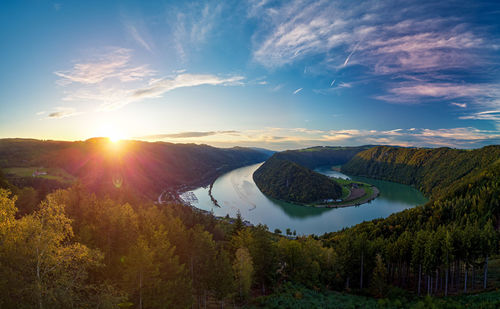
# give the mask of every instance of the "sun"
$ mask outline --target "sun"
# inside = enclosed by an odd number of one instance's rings
[[[107,137],[109,138],[111,142],[116,143],[123,139],[122,137],[117,134],[111,134]]]
[[[111,142],[116,143],[123,139],[124,137],[121,131],[109,124],[107,124],[102,126],[99,130],[99,131],[98,135],[102,137],[107,137]]]

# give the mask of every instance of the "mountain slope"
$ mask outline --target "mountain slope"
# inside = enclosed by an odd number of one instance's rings
[[[341,168],[344,173],[382,179],[415,186],[428,196],[443,194],[446,188],[461,178],[482,169],[491,164],[500,157],[500,146],[488,146],[473,150],[463,150],[447,148],[426,149],[420,148],[407,148],[384,146],[377,146],[359,153]]]
[[[344,147],[317,146],[319,147],[313,147],[296,150],[289,150],[277,153],[276,154],[277,157],[283,160],[288,160],[296,163],[302,166],[312,169],[322,166],[328,166],[341,165],[346,163],[354,157],[359,152],[369,149],[374,146]]]
[[[266,153],[248,148],[238,147],[225,149],[212,147],[207,145],[183,144],[176,144],[160,142],[124,141],[113,143],[105,138],[94,138],[84,141],[73,142],[53,141],[44,141],[28,139],[6,139],[0,140],[0,167],[48,167],[61,168],[78,179],[93,192],[102,193],[112,193],[117,190],[138,192],[142,195],[153,196],[165,188],[170,187],[205,185],[222,173],[241,166],[261,162],[269,157]]]

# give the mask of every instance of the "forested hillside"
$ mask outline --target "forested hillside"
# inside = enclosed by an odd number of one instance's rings
[[[500,158],[500,146],[496,145],[473,150],[464,150],[445,148],[428,149],[418,148],[407,148],[383,146],[377,146],[366,150],[359,153],[342,167],[342,171],[348,174],[364,176],[382,179],[415,186],[427,196],[443,193],[454,182],[462,177],[480,170],[488,166]]]
[[[255,182],[259,189],[265,194],[273,198],[286,201],[298,203],[310,203],[320,201],[324,199],[338,199],[342,194],[342,187],[330,178],[321,174],[312,171],[291,161],[281,159],[279,155],[275,154],[256,170],[253,176]]]
[[[383,219],[366,222],[338,232],[317,236],[287,238],[269,232],[265,226],[245,227],[240,217],[234,220],[215,217],[184,205],[172,204],[157,205],[146,201],[129,203],[96,196],[80,185],[54,192],[38,205],[33,201],[23,214],[16,213],[16,197],[4,190],[0,190],[0,305],[4,308],[107,308],[126,307],[137,308],[188,307],[253,306],[275,308],[301,308],[315,306],[341,308],[361,307],[400,308],[448,307],[493,308],[498,304],[499,292],[442,299],[421,298],[417,295],[444,296],[492,290],[500,286],[498,251],[500,212],[500,159],[493,163],[453,183],[446,192],[427,203]],[[345,291],[381,299],[345,294]],[[0,178],[0,183],[5,187],[12,186]]]
[[[74,176],[92,192],[110,194],[119,191],[148,196],[154,198],[165,188],[186,185],[205,185],[218,175],[229,170],[242,166],[263,161],[268,157],[267,153],[249,148],[237,147],[225,149],[212,147],[207,145],[183,144],[176,144],[159,142],[153,143],[137,141],[122,141],[118,143],[113,143],[104,138],[94,138],[85,141],[73,142],[51,141],[43,141],[27,139],[6,139],[0,140],[0,168],[15,167],[20,167],[36,169],[40,167],[53,168],[60,168]],[[50,191],[57,187],[68,187],[55,179],[32,178],[30,173],[28,177],[23,177],[15,174],[11,175],[4,173],[7,178],[14,184],[19,186],[48,187]]]
[[[366,222],[344,231],[323,236],[325,243],[332,247],[353,246],[347,253],[355,264],[360,265],[365,261],[364,269],[352,269],[353,278],[358,284],[364,270],[368,274],[372,274],[371,270],[376,268],[375,258],[378,254],[387,270],[385,274],[387,283],[411,289],[418,293],[439,294],[447,294],[451,290],[458,292],[467,290],[477,285],[477,277],[481,274],[481,286],[486,287],[487,269],[489,256],[498,253],[498,229],[500,210],[500,159],[497,162],[455,183],[445,195],[426,204],[392,215],[386,219]]]
[[[341,147],[317,146],[319,147],[314,147],[297,150],[287,150],[282,152],[276,153],[277,157],[283,160],[288,160],[308,168],[313,169],[320,166],[328,166],[341,165],[346,163],[354,157],[357,153],[371,148],[373,146],[345,147]]]

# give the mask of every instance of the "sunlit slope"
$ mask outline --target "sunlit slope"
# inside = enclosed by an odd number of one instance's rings
[[[365,176],[387,180],[415,186],[428,196],[441,193],[450,185],[459,179],[472,173],[477,172],[488,166],[500,158],[500,146],[496,145],[473,150],[463,150],[447,148],[426,149],[422,148],[407,148],[384,146],[377,146],[359,153],[342,167],[342,171],[349,174]]]
[[[137,141],[126,141],[112,142],[106,138],[94,138],[85,141],[71,142],[30,140],[31,139],[8,139],[0,140],[0,168],[22,167],[35,169],[40,167],[61,168],[73,176],[94,192],[101,193],[109,193],[118,190],[138,192],[142,194],[156,194],[158,190],[168,187],[177,187],[183,185],[204,184],[220,173],[242,166],[263,161],[269,156],[263,152],[248,148],[237,147],[225,149],[212,147],[207,145],[183,144],[176,144],[160,142],[152,143]]]

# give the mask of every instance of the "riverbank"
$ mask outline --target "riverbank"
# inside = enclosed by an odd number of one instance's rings
[[[212,213],[217,217],[224,217],[228,215],[234,219],[239,211],[242,217],[255,225],[266,224],[271,232],[277,228],[284,232],[287,228],[294,230],[300,235],[320,234],[337,231],[356,224],[378,218],[384,218],[394,213],[425,203],[420,193],[413,188],[399,184],[369,179],[358,179],[361,182],[376,186],[380,192],[379,196],[370,202],[356,207],[339,207],[339,209],[324,208],[291,204],[269,198],[260,191],[253,181],[252,175],[260,164],[256,164],[234,170],[220,177],[213,185],[212,194],[221,207],[214,206],[208,193],[209,187],[202,187],[192,190],[199,202],[192,202],[193,206]],[[342,174],[336,176],[348,178],[347,175]]]
[[[366,190],[364,195],[358,198],[348,199],[342,202],[337,203],[317,204],[311,205],[312,207],[323,208],[341,208],[354,206],[358,206],[369,202],[373,200],[378,197],[380,193],[379,189],[373,186],[371,188],[371,195],[370,192],[366,193]]]

